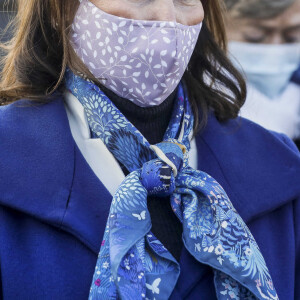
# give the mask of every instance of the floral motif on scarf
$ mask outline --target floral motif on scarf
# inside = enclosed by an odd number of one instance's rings
[[[69,69],[66,75],[66,86],[83,105],[94,138],[100,138],[115,157],[130,173],[121,184],[113,197],[100,250],[90,291],[89,299],[168,299],[174,289],[180,273],[180,265],[165,247],[151,232],[151,219],[147,206],[147,195],[169,196],[172,209],[183,225],[182,239],[186,248],[196,261],[213,267],[215,287],[218,299],[278,299],[273,283],[264,259],[255,240],[247,226],[233,206],[225,192],[218,182],[207,173],[193,169],[188,164],[188,152],[190,148],[189,136],[193,127],[193,115],[183,84],[179,85],[177,98],[169,125],[164,137],[164,141],[155,145],[150,145],[142,135],[122,114],[99,88],[93,83],[73,74]]]

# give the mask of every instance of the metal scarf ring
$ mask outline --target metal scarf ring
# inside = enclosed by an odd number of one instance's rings
[[[147,205],[147,195],[170,196],[172,209],[183,225],[183,239],[184,245],[191,255],[199,262],[211,266],[214,271],[214,283],[218,299],[278,299],[270,274],[257,244],[248,228],[233,206],[225,192],[215,179],[204,172],[193,169],[188,165],[188,153],[190,148],[189,137],[193,127],[193,115],[183,86],[180,83],[172,117],[164,137],[164,141],[155,145],[150,145],[142,135],[122,114],[99,88],[93,83],[73,74],[69,69],[66,74],[66,86],[83,105],[94,138],[100,138],[118,161],[127,168],[130,173],[121,184],[113,197],[109,214],[90,290],[89,300],[102,299],[168,299],[174,289],[180,273],[180,265],[151,231],[151,220]]]

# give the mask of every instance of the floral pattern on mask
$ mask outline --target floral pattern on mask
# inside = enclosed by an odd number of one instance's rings
[[[90,71],[102,84],[120,96],[129,100],[140,106],[150,106],[159,105],[173,92],[179,83],[188,64],[196,44],[202,23],[192,26],[187,26],[174,22],[148,21],[126,19],[105,13],[88,0],[82,0],[76,14],[72,28],[71,40],[74,50]]]

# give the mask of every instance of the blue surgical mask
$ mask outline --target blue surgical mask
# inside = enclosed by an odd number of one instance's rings
[[[254,44],[238,42],[229,42],[229,50],[232,60],[236,67],[245,73],[247,81],[251,84],[258,90],[271,99],[279,96],[284,91],[288,84],[294,71],[299,67],[300,61],[300,43],[279,45],[269,44]]]

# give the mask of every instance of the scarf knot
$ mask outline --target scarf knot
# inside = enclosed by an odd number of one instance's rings
[[[185,247],[198,263],[208,265],[213,268],[216,293],[219,300],[235,299],[252,300],[261,299],[278,300],[269,271],[257,244],[249,229],[237,212],[226,193],[218,182],[208,174],[202,171],[193,169],[188,166],[188,154],[190,147],[190,136],[193,126],[193,114],[183,85],[179,85],[177,98],[169,125],[164,137],[164,141],[155,145],[150,145],[143,135],[130,123],[97,86],[67,71],[66,82],[68,88],[80,101],[84,107],[93,137],[100,138],[117,160],[130,172],[118,188],[113,197],[89,295],[89,300],[108,299],[130,299],[137,300],[148,299],[164,300],[169,298],[174,289],[180,274],[180,264],[154,235],[151,231],[152,223],[147,201],[149,195],[162,196],[169,196],[171,208],[183,225],[182,239]]]
[[[154,159],[144,163],[142,167],[140,180],[150,196],[164,197],[172,195],[176,187],[175,180],[176,177],[183,167],[184,155],[186,152],[186,147],[178,142],[179,141],[169,139],[163,142],[159,143],[155,145],[151,145],[150,148],[154,151],[158,158],[159,159]]]

